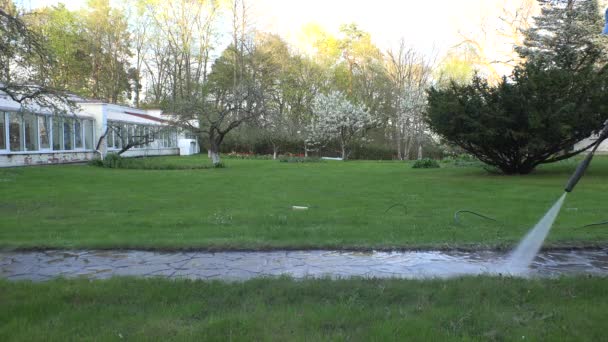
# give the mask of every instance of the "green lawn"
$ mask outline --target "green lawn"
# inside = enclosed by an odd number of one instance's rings
[[[447,340],[489,340],[600,341],[606,338],[606,313],[608,309],[608,280],[596,278],[567,278],[555,280],[530,280],[503,278],[470,277],[450,280],[409,281],[389,280],[309,280],[303,281],[258,279],[242,283],[196,282],[187,281],[116,279],[106,281],[60,280],[38,283],[0,281],[0,340],[43,341],[88,340],[215,340],[219,341],[292,340],[357,340],[361,341],[410,340],[442,341]]]
[[[43,247],[66,248],[229,248],[239,249],[302,248],[481,247],[503,247],[516,244],[561,194],[563,186],[576,165],[574,160],[546,166],[529,176],[502,176],[489,174],[479,167],[457,167],[448,165],[440,169],[413,169],[407,163],[366,161],[311,163],[282,163],[270,160],[237,160],[225,159],[226,168],[193,170],[142,170],[108,169],[82,165],[0,169],[0,248],[26,248]],[[568,198],[547,243],[554,245],[595,245],[608,243],[608,226],[577,229],[580,225],[608,220],[605,203],[608,197],[608,158],[597,158],[574,192]],[[152,162],[190,165],[208,163],[206,156],[151,158]],[[463,214],[461,225],[454,224],[453,213],[461,209],[474,210],[497,219],[500,224]],[[291,205],[310,206],[308,211],[293,211]],[[394,204],[403,204],[387,211]]]

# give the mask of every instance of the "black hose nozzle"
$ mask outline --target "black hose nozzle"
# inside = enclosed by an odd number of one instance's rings
[[[566,192],[571,192],[585,172],[589,165],[593,157],[595,152],[603,140],[608,139],[608,121],[606,121],[603,129],[600,133],[595,145],[591,151],[587,155],[583,161],[579,164],[576,170],[567,183],[565,189]]]

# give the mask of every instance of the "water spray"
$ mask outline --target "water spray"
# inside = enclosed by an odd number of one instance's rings
[[[564,193],[546,213],[528,234],[524,238],[512,252],[506,261],[504,271],[513,274],[519,274],[528,272],[530,264],[533,262],[561,209],[567,194],[571,192],[585,172],[589,165],[598,147],[608,136],[608,121],[606,121],[593,148],[585,158],[578,166],[566,185]]]
[[[585,158],[578,166],[575,172],[573,173],[565,187],[565,192],[571,193],[574,188],[587,169],[596,151],[601,143],[608,138],[608,120],[604,123],[604,127],[600,133],[596,142],[592,150],[588,154]]]

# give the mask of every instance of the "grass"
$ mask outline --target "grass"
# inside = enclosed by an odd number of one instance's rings
[[[155,248],[172,249],[189,248],[206,249],[325,248],[380,248],[457,247],[468,248],[513,246],[525,234],[561,194],[563,186],[576,165],[574,160],[542,167],[529,176],[503,176],[489,174],[478,167],[443,167],[439,169],[412,169],[411,165],[398,162],[372,162],[281,163],[270,160],[225,160],[227,168],[192,170],[141,170],[109,169],[80,165],[2,169],[0,175],[0,248]],[[604,245],[608,242],[608,226],[577,228],[585,224],[608,220],[605,205],[608,195],[608,158],[597,158],[574,192],[569,195],[547,243],[554,246],[581,246]],[[205,156],[149,158],[145,162],[196,167],[210,164]],[[498,223],[463,214],[460,224],[454,223],[454,212],[461,209],[473,210],[497,219]],[[305,211],[292,211],[292,205],[311,207]]]
[[[605,319],[608,308],[608,280],[599,278],[573,278],[534,280],[503,278],[470,277],[450,280],[405,281],[393,280],[321,280],[259,279],[241,283],[175,281],[156,279],[140,280],[125,278],[91,282],[86,280],[60,280],[38,283],[0,281],[0,341],[127,340],[215,340],[219,341],[286,340],[356,340],[360,341],[383,340],[494,340],[597,341],[605,339]]]

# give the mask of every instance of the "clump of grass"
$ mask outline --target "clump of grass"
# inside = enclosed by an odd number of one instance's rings
[[[279,159],[280,162],[293,163],[316,163],[323,162],[322,158],[316,157],[302,157],[286,156]]]
[[[222,157],[228,159],[235,159],[254,160],[269,160],[273,159],[273,155],[259,155],[251,153],[242,153],[233,152],[226,154],[222,154]]]
[[[435,160],[426,158],[424,159],[420,159],[415,162],[412,167],[416,169],[421,168],[427,169],[432,168],[440,168],[440,167],[439,163]]]

